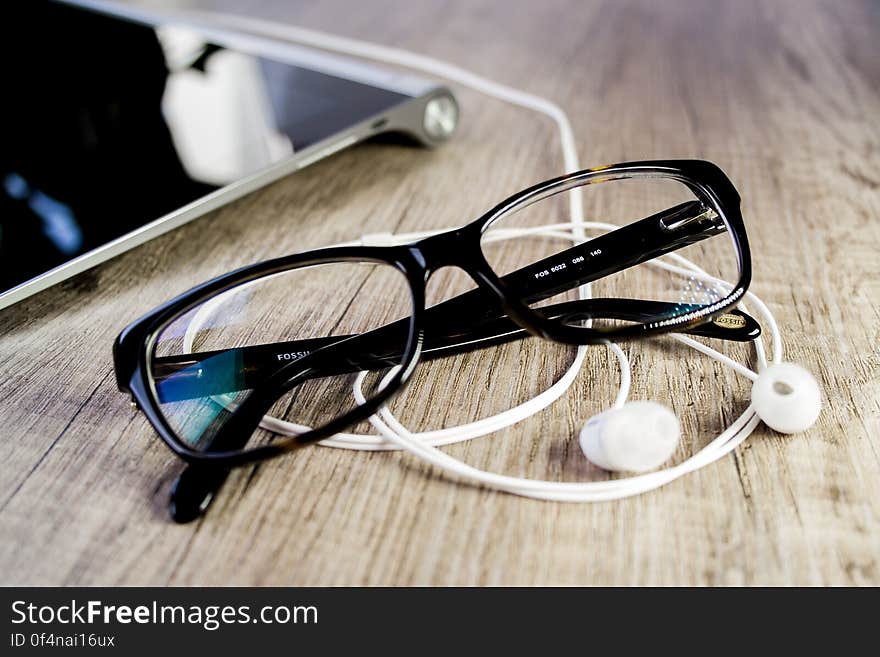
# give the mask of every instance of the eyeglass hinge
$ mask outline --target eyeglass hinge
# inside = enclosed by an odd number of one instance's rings
[[[726,230],[726,226],[715,211],[700,203],[699,207],[701,211],[694,215],[692,206],[685,208],[678,212],[664,217],[660,219],[660,225],[662,229],[671,232],[679,230],[685,226],[694,222],[708,222],[719,232]]]

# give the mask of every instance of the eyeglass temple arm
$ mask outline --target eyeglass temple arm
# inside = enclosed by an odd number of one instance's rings
[[[726,231],[726,224],[715,212],[698,201],[691,201],[678,205],[586,241],[501,277],[503,285],[525,304],[530,305],[561,293],[622,271]],[[463,311],[468,312],[468,316],[490,315],[497,312],[497,308],[486,308],[484,292],[478,288],[427,310],[439,314],[442,307],[447,317]]]
[[[315,376],[325,376],[399,364],[409,320],[401,320],[356,336],[336,336],[156,358],[154,376],[163,401],[251,388],[266,376],[307,355],[334,345],[338,346],[321,354],[320,365],[310,364]],[[531,303],[630,266],[719,232],[715,214],[697,202],[690,202],[670,209],[567,250],[503,277],[504,284],[526,292]],[[443,302],[427,310],[431,330],[426,333],[423,345],[423,358],[432,358],[463,352],[526,337],[526,332],[506,316],[492,297],[479,288]],[[587,299],[536,309],[549,318],[573,321],[600,317],[630,321],[641,321],[675,312],[675,304],[655,301],[615,299]],[[639,240],[641,249],[637,255],[619,253],[597,273],[579,266],[587,260],[583,252],[592,253],[594,259],[610,250],[620,251],[619,245],[627,239],[620,232],[637,226],[642,236],[659,223],[661,235],[654,231],[653,248],[647,249],[646,240]],[[723,324],[713,323],[701,325],[687,331],[699,335],[739,341],[753,339],[761,332],[757,322],[736,310],[737,319]],[[559,268],[559,263],[574,261],[571,267]],[[462,317],[469,318],[463,326]]]
[[[338,375],[393,366],[400,363],[406,334],[401,332],[395,341],[383,334],[380,344],[385,350],[371,349],[367,351],[362,339],[368,334],[336,336],[158,358],[154,363],[154,376],[161,403],[254,388],[269,375],[310,353],[321,351],[320,360],[311,362],[309,378]],[[464,353],[529,337],[528,332],[508,317],[502,316],[462,330],[444,333],[428,332],[424,338],[421,355],[423,361]],[[588,320],[596,317],[629,321],[643,321],[671,311],[676,304],[655,301],[594,298],[551,305],[535,310],[545,317],[570,322]],[[699,325],[683,332],[690,334],[732,341],[748,341],[760,336],[761,330],[756,320],[740,310],[731,309],[716,322]]]

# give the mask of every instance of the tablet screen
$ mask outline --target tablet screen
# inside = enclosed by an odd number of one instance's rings
[[[291,157],[295,153],[410,98],[404,94],[313,70],[220,47],[187,29],[149,26],[60,4],[31,2],[5,18],[4,56],[8,66],[2,125],[4,143],[0,163],[0,287],[1,293],[157,219],[217,189]]]

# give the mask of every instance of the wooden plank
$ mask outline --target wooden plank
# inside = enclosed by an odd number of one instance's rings
[[[114,386],[110,348],[119,329],[163,300],[211,276],[255,260],[388,230],[413,230],[462,224],[521,187],[560,172],[554,126],[531,114],[462,90],[463,124],[455,140],[435,152],[385,144],[362,145],[277,183],[0,314],[0,583],[9,584],[879,584],[880,436],[880,263],[880,122],[880,59],[875,55],[880,16],[871,2],[552,2],[378,2],[356,12],[343,0],[312,3],[252,2],[248,13],[424,52],[553,99],[570,112],[584,165],[648,158],[699,157],[720,163],[740,189],[756,267],[752,289],[768,303],[784,330],[788,357],[816,372],[827,398],[818,426],[803,435],[781,436],[761,427],[733,456],[650,494],[619,502],[589,505],[536,502],[452,482],[409,456],[314,448],[234,475],[206,519],[188,526],[173,525],[166,516],[167,487],[181,467]],[[395,408],[414,426],[429,428],[491,414],[536,392],[561,373],[573,350],[534,340],[426,366]],[[617,374],[609,353],[596,347],[569,395],[546,412],[492,437],[448,448],[448,452],[493,471],[571,481],[603,477],[583,460],[574,438],[582,423],[612,399]],[[686,435],[676,459],[701,446],[748,403],[748,385],[666,340],[626,347],[634,365],[634,397],[669,402],[682,417]],[[434,295],[455,281],[431,282]],[[232,1],[191,5],[239,6]]]

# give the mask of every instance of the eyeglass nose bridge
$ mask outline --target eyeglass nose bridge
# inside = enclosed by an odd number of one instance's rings
[[[469,272],[480,268],[482,257],[480,247],[480,234],[469,226],[447,232],[422,239],[412,246],[414,253],[426,270],[426,280],[431,274],[444,267],[455,267]]]
[[[508,300],[493,282],[494,277],[481,249],[481,232],[477,226],[472,224],[449,232],[423,239],[412,246],[413,254],[424,269],[424,280],[426,284],[432,276],[440,270],[448,267],[463,271],[476,285],[495,296],[502,305]]]
[[[506,293],[501,282],[493,272],[482,251],[481,242],[482,232],[478,223],[473,223],[456,230],[426,238],[416,243],[412,248],[413,254],[424,270],[424,291],[427,292],[427,285],[432,276],[443,269],[450,268],[462,271],[476,286],[475,290],[465,294],[465,299],[459,298],[462,302],[471,294],[480,290],[481,308],[476,308],[471,304],[462,307],[462,311],[469,313],[478,312],[486,308],[495,307],[501,310],[517,324],[533,335],[544,337],[550,337],[544,326],[545,321],[517,299]],[[445,307],[449,300],[443,302]]]

